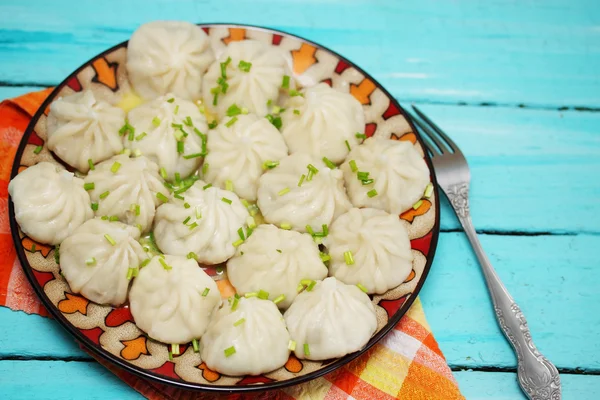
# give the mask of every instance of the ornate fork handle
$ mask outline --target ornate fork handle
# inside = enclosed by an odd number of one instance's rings
[[[533,400],[558,400],[562,399],[559,373],[555,366],[539,352],[533,342],[525,317],[499,278],[486,255],[479,241],[470,217],[468,197],[469,183],[462,183],[448,187],[445,191],[465,231],[482,268],[493,303],[498,322],[504,334],[510,342],[517,355],[518,369],[517,373],[520,385],[529,398]]]

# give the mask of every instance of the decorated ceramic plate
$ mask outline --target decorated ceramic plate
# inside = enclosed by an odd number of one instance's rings
[[[384,337],[399,321],[413,302],[425,280],[434,256],[439,230],[439,209],[437,187],[430,160],[416,131],[397,101],[367,73],[336,53],[310,41],[282,32],[258,27],[222,24],[205,24],[200,26],[208,36],[213,49],[216,53],[232,42],[253,39],[282,50],[288,58],[295,79],[302,87],[325,83],[342,92],[350,93],[362,106],[365,121],[364,134],[368,137],[378,137],[410,142],[424,158],[429,169],[433,190],[424,198],[398,217],[408,230],[413,256],[412,270],[403,283],[380,295],[370,295],[377,317],[377,330],[365,347],[344,357],[322,361],[300,360],[292,353],[284,366],[272,372],[256,376],[228,376],[209,369],[191,344],[181,345],[175,353],[172,346],[151,339],[137,327],[127,304],[117,307],[97,304],[72,291],[61,273],[55,248],[35,241],[21,231],[15,219],[14,206],[10,203],[11,228],[20,261],[30,282],[48,310],[63,327],[91,352],[126,370],[144,378],[184,388],[211,391],[241,392],[279,388],[304,382],[326,374],[356,358]],[[11,178],[41,161],[60,164],[59,160],[47,148],[47,119],[50,104],[58,98],[90,89],[96,97],[126,109],[131,107],[132,91],[126,68],[128,42],[123,42],[91,59],[60,83],[35,115],[23,136],[14,162]],[[209,266],[204,270],[215,279],[224,299],[232,294],[232,287],[222,267]]]

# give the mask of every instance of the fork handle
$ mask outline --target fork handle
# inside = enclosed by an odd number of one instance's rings
[[[552,363],[538,351],[531,337],[527,322],[520,308],[515,302],[501,281],[484,251],[480,243],[470,217],[468,199],[468,184],[455,185],[446,191],[449,199],[461,223],[481,266],[494,307],[497,321],[504,334],[511,344],[517,356],[517,372],[519,384],[529,399],[542,400],[558,400],[562,399],[560,379],[558,371]]]

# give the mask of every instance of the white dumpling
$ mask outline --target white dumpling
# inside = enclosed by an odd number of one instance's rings
[[[329,263],[330,274],[346,284],[360,284],[370,293],[381,294],[401,284],[407,278],[411,271],[413,258],[410,241],[405,227],[398,217],[381,210],[369,208],[360,209],[354,208],[335,220],[329,228],[328,236],[324,239],[324,243],[328,250],[331,259]],[[350,260],[351,264],[347,264],[345,253],[351,256]]]
[[[356,286],[344,284],[332,277],[318,283],[311,291],[305,290],[298,295],[289,309],[285,312],[284,317],[292,340],[296,342],[295,354],[299,359],[322,360],[341,357],[345,355],[359,350],[366,345],[376,330],[377,324],[375,309],[368,296]]]
[[[155,209],[160,203],[156,193],[168,193],[159,174],[159,169],[157,165],[144,156],[130,158],[126,155],[119,155],[96,165],[89,173],[85,179],[86,183],[94,185],[94,189],[89,191],[90,197],[97,207],[96,216],[117,217],[122,222],[135,226],[140,225],[142,233],[148,231],[151,226],[155,213]]]
[[[254,114],[238,115],[236,120],[229,128],[226,123],[222,123],[208,135],[208,147],[210,151],[205,160],[209,165],[204,179],[216,186],[226,189],[226,182],[230,181],[233,186],[233,191],[243,198],[255,202],[259,178],[264,172],[263,164],[270,161],[275,162],[288,155],[287,147],[278,130],[265,118],[261,118]]]
[[[202,76],[214,58],[207,34],[200,27],[191,23],[180,21],[154,21],[140,26],[133,34],[128,42],[126,66],[130,81],[138,94],[147,99],[151,99],[170,92],[184,99],[195,100],[201,98]]]
[[[325,83],[321,83],[315,86],[304,89],[301,95],[290,97],[285,106],[285,110],[282,115],[282,125],[281,132],[291,152],[305,152],[319,157],[325,156],[335,163],[341,163],[348,153],[348,145],[352,148],[359,144],[355,133],[363,133],[365,126],[364,112],[361,105],[352,95],[335,90]]]
[[[147,256],[138,241],[140,233],[137,228],[118,222],[110,222],[96,218],[87,221],[62,242],[60,249],[60,268],[72,291],[76,293],[80,293],[88,299],[100,304],[121,305],[126,301],[130,280],[129,269],[138,267]]]
[[[422,157],[411,142],[377,138],[368,138],[359,146],[355,146],[348,155],[345,162],[340,166],[343,172],[349,197],[355,207],[368,207],[380,209],[396,215],[405,211],[422,198],[426,186],[430,181],[430,175],[427,165]],[[368,172],[372,183],[364,185],[362,180],[358,178],[358,172]],[[355,163],[357,171],[352,171],[351,160]]]
[[[129,296],[131,312],[137,326],[152,338],[164,343],[175,344],[187,343],[202,336],[207,328],[212,314],[221,303],[221,296],[215,281],[200,268],[195,260],[179,256],[154,256],[149,263],[139,271],[138,276],[134,279]]]
[[[235,251],[234,243],[239,240],[238,230],[242,229],[246,233],[246,220],[250,214],[235,193],[217,188],[198,180],[186,191],[182,194],[184,200],[172,198],[166,203],[157,208],[154,226],[154,235],[158,248],[165,253],[183,256],[188,255],[191,251],[195,253],[199,262],[207,264],[217,264],[225,261],[233,255]]]
[[[227,262],[227,274],[230,281],[238,293],[243,294],[262,291],[269,292],[269,300],[278,300],[278,307],[284,309],[290,305],[296,296],[298,286],[302,280],[320,280],[325,278],[328,272],[320,256],[319,248],[310,235],[281,229],[271,225],[259,225],[240,247],[235,256]]]
[[[73,174],[53,164],[46,162],[41,162],[19,173],[8,185],[8,190],[14,206],[15,218],[23,232],[34,240],[42,243],[54,245],[59,244],[77,228],[87,220],[93,217],[90,198],[84,187],[84,182]]]
[[[285,365],[289,357],[288,347],[290,338],[281,314],[273,302],[256,298],[246,298],[242,297],[222,306],[214,315],[208,329],[201,339],[201,357],[210,369],[232,376],[257,375],[275,370]]]
[[[135,153],[143,155],[157,163],[159,167],[165,170],[167,179],[174,180],[176,172],[181,178],[185,178],[197,170],[202,161],[202,155],[206,150],[206,135],[208,128],[205,117],[194,103],[168,94],[134,108],[128,114],[128,121],[135,130],[134,139],[129,141],[130,137],[124,136],[125,147],[130,149]]]
[[[96,99],[91,89],[59,98],[51,103],[47,121],[48,148],[67,164],[84,173],[89,170],[89,160],[95,163],[105,160],[120,152],[123,148],[122,140],[118,132],[125,123],[125,113],[121,108],[115,107],[104,101]]]
[[[259,180],[258,199],[258,205],[266,221],[270,223],[285,227],[289,224],[292,229],[302,232],[306,232],[306,226],[310,225],[314,231],[320,231],[323,224],[329,225],[336,218],[352,207],[344,189],[342,171],[336,168],[332,170],[319,159],[304,153],[295,153],[282,159],[279,165],[263,174]],[[309,173],[309,165],[315,168],[319,172]]]
[[[270,111],[267,103],[271,100],[275,105],[279,97],[284,75],[292,76],[282,50],[278,48],[256,40],[232,41],[219,56],[218,60],[211,65],[204,77],[203,90],[203,96],[205,104],[208,110],[220,118],[224,117],[228,108],[235,104],[261,116],[267,115]],[[240,65],[241,61],[252,64],[247,72]],[[222,82],[223,68],[226,76],[226,86]],[[289,88],[295,84],[290,76]],[[218,92],[214,94],[215,88],[219,88]]]

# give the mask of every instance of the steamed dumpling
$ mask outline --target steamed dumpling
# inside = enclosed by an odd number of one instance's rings
[[[345,284],[331,277],[317,283],[311,291],[305,290],[297,296],[290,308],[285,312],[284,317],[291,337],[296,343],[295,354],[299,359],[322,360],[341,357],[345,355],[359,350],[367,343],[376,330],[377,324],[375,309],[368,296],[356,286]]]
[[[67,164],[84,173],[89,170],[89,160],[95,163],[105,160],[120,152],[123,148],[122,139],[118,133],[125,121],[125,113],[121,108],[115,107],[104,101],[96,99],[91,89],[59,98],[51,103],[47,121],[48,148]]]
[[[137,107],[128,113],[128,121],[134,129],[133,141],[127,135],[124,139],[126,147],[147,157],[157,163],[159,167],[164,169],[168,180],[174,180],[177,173],[182,179],[196,171],[202,162],[202,156],[207,146],[202,144],[208,129],[205,116],[200,112],[195,104],[169,94]]]
[[[343,182],[341,170],[328,168],[319,158],[302,153],[296,153],[282,159],[278,166],[262,175],[259,180],[258,199],[258,205],[266,221],[284,227],[288,224],[295,230],[306,233],[306,226],[310,225],[314,231],[320,231],[323,224],[329,224],[336,218],[351,208],[351,204],[347,197]],[[319,172],[309,174],[311,166]]]
[[[147,99],[152,99],[170,92],[184,99],[195,100],[201,98],[202,76],[215,57],[209,43],[208,36],[200,27],[191,23],[180,21],[154,21],[140,26],[133,34],[128,42],[127,61],[126,65],[130,81],[138,94]]]
[[[14,205],[15,217],[22,231],[34,240],[42,243],[54,245],[59,244],[77,228],[87,220],[93,217],[89,195],[84,188],[84,182],[73,174],[53,164],[46,162],[41,162],[24,170],[11,180],[8,190]]]
[[[320,280],[326,277],[328,271],[320,257],[320,252],[318,246],[308,234],[303,234],[293,231],[283,230],[271,225],[260,225],[254,231],[250,237],[241,245],[236,255],[227,262],[227,272],[229,279],[239,295],[262,290],[269,293],[269,299],[274,300],[284,294],[284,298],[277,303],[280,308],[285,309],[291,304],[297,294],[297,288],[301,280]]]
[[[356,133],[363,133],[365,126],[364,112],[360,103],[350,94],[337,91],[324,83],[303,90],[303,95],[294,96],[289,98],[282,116],[282,134],[291,152],[304,152],[320,157],[325,156],[335,163],[341,163],[348,153],[348,145],[352,148],[358,144]]]
[[[94,189],[89,192],[92,201],[97,204],[96,216],[116,216],[122,222],[135,226],[139,224],[142,232],[148,231],[152,224],[156,206],[160,205],[160,200],[156,196],[158,192],[167,192],[160,177],[158,165],[143,156],[131,158],[125,155],[118,155],[95,166],[94,170],[90,171],[84,181],[89,184],[94,183]]]
[[[141,269],[134,281],[129,295],[131,312],[137,326],[152,338],[164,343],[177,344],[186,343],[203,335],[207,328],[212,314],[221,302],[221,296],[215,281],[200,268],[195,260],[184,257],[166,255],[153,257],[149,264]]]
[[[204,77],[203,90],[203,96],[207,109],[220,118],[224,117],[229,107],[235,104],[261,116],[266,116],[270,112],[267,104],[270,100],[275,104],[278,100],[284,76],[291,76],[284,54],[281,49],[256,40],[244,40],[230,43],[216,61],[212,64]],[[289,86],[293,88],[293,81],[291,77]],[[224,68],[226,77],[224,80],[222,68]],[[250,63],[252,65],[244,64],[239,62]]]
[[[281,314],[273,302],[256,298],[242,298],[234,299],[230,306],[226,304],[214,314],[208,329],[201,339],[201,357],[210,369],[232,376],[257,375],[275,370],[283,366],[287,361],[290,353],[288,349],[290,338]]]
[[[346,284],[360,284],[367,289],[367,292],[381,294],[401,284],[411,272],[413,259],[410,241],[406,230],[399,217],[377,209],[368,208],[362,209],[354,208],[342,215],[330,226],[328,235],[324,240],[324,244],[328,249],[331,259],[329,263],[330,274]],[[351,251],[353,264],[347,265],[344,253]]]
[[[399,214],[407,210],[423,196],[424,191],[430,180],[428,167],[423,158],[410,142],[376,138],[367,138],[362,145],[354,147],[340,167],[344,173],[344,177],[350,198],[354,207],[368,207],[380,209],[393,214]],[[358,177],[358,172],[368,172],[372,183],[365,185]],[[351,160],[355,163],[357,171],[352,171]]]
[[[198,180],[186,191],[182,194],[185,200],[171,198],[168,203],[159,206],[156,212],[154,228],[154,234],[157,245],[164,253],[183,256],[187,255],[191,252],[195,253],[199,262],[207,264],[217,264],[225,261],[233,255],[235,251],[233,243],[239,240],[238,229],[246,230],[246,220],[250,214],[235,193],[214,187],[208,187],[205,182]]]
[[[225,188],[227,180],[233,184],[233,191],[243,198],[255,202],[258,185],[258,180],[264,171],[263,163],[271,161],[276,162],[287,155],[287,147],[278,130],[265,118],[261,118],[254,114],[247,115],[238,115],[236,121],[229,127],[225,124],[221,124],[208,135],[208,145],[210,152],[204,161],[210,165],[204,179],[217,187]]]
[[[62,242],[60,249],[60,267],[63,274],[73,292],[80,293],[88,299],[100,304],[121,305],[126,301],[130,280],[128,276],[129,268],[137,268],[147,256],[138,241],[140,234],[139,229],[117,222],[111,222],[95,218],[87,221]]]

